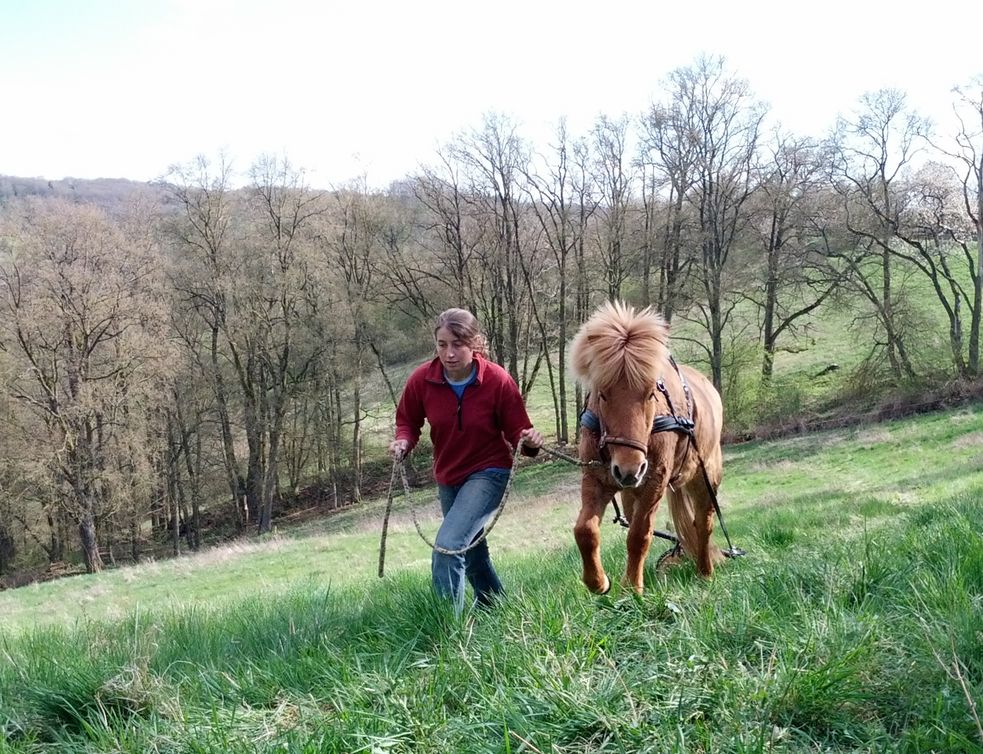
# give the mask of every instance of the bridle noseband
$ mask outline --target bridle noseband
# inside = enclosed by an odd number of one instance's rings
[[[644,454],[648,454],[648,444],[630,438],[618,436],[608,435],[604,427],[603,420],[596,415],[600,431],[599,430],[598,450],[603,453],[607,445],[618,445],[633,448],[640,451]]]

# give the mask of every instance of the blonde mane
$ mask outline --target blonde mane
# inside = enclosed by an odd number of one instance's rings
[[[574,339],[571,348],[571,364],[574,374],[590,388],[599,389],[625,381],[633,388],[639,389],[654,384],[661,374],[668,351],[669,329],[664,319],[648,307],[638,310],[620,301],[603,304],[589,320],[584,323]]]

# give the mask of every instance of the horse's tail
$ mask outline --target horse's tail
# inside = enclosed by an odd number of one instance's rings
[[[669,505],[669,509],[675,531],[683,550],[688,557],[693,558],[696,551],[699,537],[695,523],[697,513],[694,498],[685,485],[674,489],[670,487],[667,491],[666,495]],[[714,544],[712,539],[706,544],[709,548],[711,561],[715,565],[721,562],[724,558],[722,551]],[[700,515],[706,515],[705,511]]]

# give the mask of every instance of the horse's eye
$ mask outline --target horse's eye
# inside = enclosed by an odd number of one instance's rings
[[[605,401],[608,399],[607,398],[603,392],[599,392],[598,394],[601,401]]]

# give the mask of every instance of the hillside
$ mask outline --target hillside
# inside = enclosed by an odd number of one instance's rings
[[[724,564],[707,584],[686,564],[661,577],[649,571],[646,595],[590,596],[579,582],[579,561],[569,528],[576,511],[577,472],[562,464],[536,464],[522,468],[513,501],[490,539],[510,597],[493,611],[452,620],[428,594],[428,554],[401,503],[391,530],[385,579],[375,577],[382,499],[255,543],[1,593],[0,752],[353,752],[650,752],[739,751],[760,753],[983,752],[983,730],[973,704],[983,693],[983,539],[983,405],[908,419],[727,448],[721,498],[731,535],[749,555]],[[602,558],[614,575],[624,566],[624,531],[607,521],[602,532]],[[424,528],[435,527],[434,503],[422,491],[416,501]]]
[[[318,225],[298,233],[305,245],[288,276],[271,256],[281,249],[276,222],[267,223],[262,191],[213,190],[204,164],[183,195],[190,203],[176,217],[188,227],[137,217],[83,218],[102,229],[82,236],[92,247],[79,256],[58,253],[84,216],[73,202],[54,202],[53,216],[8,218],[28,242],[20,246],[23,269],[46,269],[42,251],[54,249],[51,274],[73,276],[72,291],[89,291],[83,281],[94,279],[120,287],[119,295],[75,302],[96,308],[109,299],[128,303],[114,314],[121,326],[100,332],[107,340],[84,354],[130,368],[128,379],[94,382],[81,395],[99,395],[99,402],[58,403],[56,408],[103,431],[86,432],[103,467],[117,469],[128,481],[110,484],[94,478],[76,488],[101,490],[73,502],[56,468],[65,440],[46,432],[48,418],[34,391],[44,391],[12,325],[4,334],[7,428],[1,440],[11,485],[21,492],[0,500],[0,575],[9,586],[78,570],[164,557],[179,549],[220,542],[237,533],[281,527],[343,507],[362,494],[375,495],[388,479],[387,445],[392,432],[393,400],[410,368],[428,352],[427,312],[402,310],[404,285],[421,286],[416,305],[455,304],[423,201],[403,189],[400,198],[358,192],[308,196],[295,187],[282,194],[315,202]],[[753,275],[735,277],[730,295],[721,377],[727,442],[865,423],[963,404],[980,396],[980,383],[956,378],[943,312],[928,281],[913,269],[896,270],[895,292],[903,307],[914,377],[892,374],[869,303],[853,288],[845,288],[781,338],[770,382],[763,381],[760,313]],[[530,385],[538,338],[559,369],[556,288],[535,314],[528,301],[513,314],[526,356],[505,352],[503,318],[498,321],[500,349],[527,390],[526,402],[534,422],[552,443],[562,436],[556,415],[559,396],[546,365],[537,362],[535,383]],[[70,197],[119,210],[136,196],[169,198],[162,186],[112,180],[90,181],[3,178],[0,202],[21,196]],[[10,297],[8,322],[44,319],[28,348],[47,348],[47,363],[62,364],[69,338],[50,340],[46,334],[68,326],[84,341],[90,312],[75,320],[45,293],[42,276],[27,276],[32,295]],[[709,374],[712,370],[706,325],[697,301],[672,321],[672,349],[678,360]],[[273,461],[264,457],[274,423],[250,421],[251,400],[285,384],[283,401],[291,426]],[[586,274],[592,299],[601,297],[603,245],[596,246]],[[266,463],[277,463],[279,490],[246,484],[262,477]],[[575,427],[579,406],[568,374],[566,396],[566,426]],[[154,250],[144,258],[125,238],[139,226]],[[289,327],[255,302],[288,301]],[[120,360],[110,337],[133,333],[131,358]],[[735,252],[754,269],[757,242],[749,236]],[[80,504],[99,539],[80,536],[76,513]],[[481,269],[490,257],[468,272],[472,284],[483,286],[494,277]],[[209,322],[220,322],[211,358],[205,352]],[[357,292],[343,279],[342,269],[363,270]],[[242,366],[263,363],[285,370],[280,378]],[[290,360],[280,361],[277,341],[289,332]],[[135,464],[128,449],[133,436],[144,450]],[[427,478],[425,448],[416,457],[420,479]],[[556,283],[554,270],[544,268],[538,275],[547,287]],[[638,295],[637,280],[628,278],[625,295]],[[32,482],[36,476],[53,485],[53,495]],[[522,220],[522,231],[535,235],[532,216]],[[176,411],[174,394],[194,400]],[[475,261],[487,244],[478,234]],[[107,412],[128,421],[105,424]],[[256,351],[242,361],[243,344]],[[109,254],[100,239],[115,239]],[[100,375],[90,364],[78,373]],[[567,340],[573,325],[566,309]],[[91,466],[72,464],[86,476]],[[67,379],[61,368],[50,379]]]

